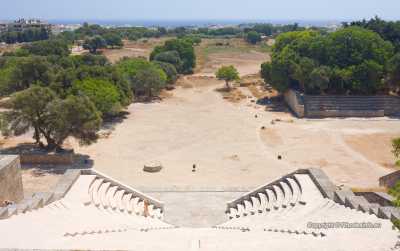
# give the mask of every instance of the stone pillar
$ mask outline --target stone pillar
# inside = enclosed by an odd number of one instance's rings
[[[20,164],[20,160],[19,156],[15,155],[0,155],[0,207],[2,206],[1,204],[5,201],[11,201],[16,203],[22,200],[24,196],[23,191],[22,177],[20,170],[21,169]]]

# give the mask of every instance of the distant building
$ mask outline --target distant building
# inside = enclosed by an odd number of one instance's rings
[[[17,20],[13,22],[6,22],[0,23],[0,32],[11,31],[22,31],[31,28],[44,28],[49,31],[51,31],[52,27],[52,25],[47,22],[43,21],[39,19],[23,19],[23,18]]]

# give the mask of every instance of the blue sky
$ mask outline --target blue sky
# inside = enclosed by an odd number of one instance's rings
[[[259,19],[268,20],[335,20],[369,18],[376,15],[386,19],[400,19],[400,0],[272,0],[157,0],[0,0],[0,20],[13,19],[20,17],[37,17],[47,19],[96,19],[119,20],[125,19],[134,20],[166,20],[223,19],[230,19],[253,20]]]

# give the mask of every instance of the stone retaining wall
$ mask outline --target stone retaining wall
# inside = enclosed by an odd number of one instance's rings
[[[304,103],[305,117],[313,118],[334,117],[373,117],[394,116],[400,114],[400,98],[393,96],[342,96],[320,95],[320,96],[304,95]]]
[[[400,97],[387,95],[367,96],[345,96],[323,95],[313,96],[315,95],[304,95],[294,90],[289,90],[285,92],[284,97],[287,104],[294,113],[300,118],[304,117],[313,118],[336,117],[372,117],[395,116],[400,115]]]
[[[72,153],[51,154],[41,153],[23,153],[20,155],[21,163],[24,164],[44,164],[65,165],[69,165],[73,164],[74,160],[74,154]]]
[[[4,155],[0,157],[0,208],[5,200],[15,202],[20,202],[23,198],[23,187],[21,174],[20,169],[20,160],[18,156],[12,155]]]
[[[393,172],[387,175],[383,176],[379,178],[379,185],[385,187],[389,188],[394,187],[397,182],[400,181],[400,170]]]

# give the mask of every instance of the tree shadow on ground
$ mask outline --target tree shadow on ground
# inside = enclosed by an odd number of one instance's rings
[[[224,87],[220,87],[215,89],[215,91],[222,93],[228,93],[233,91],[237,89],[233,87],[229,88],[225,86]]]
[[[257,100],[256,102],[258,105],[262,105],[265,106],[266,111],[278,112],[287,113],[291,113],[290,109],[287,106],[284,100],[283,96],[276,96],[269,98],[270,97],[265,97]]]
[[[157,103],[162,101],[162,97],[158,96],[146,97],[148,96],[138,96],[140,97],[136,97],[134,103],[139,103],[146,104]]]
[[[117,114],[117,115],[104,118],[103,121],[103,123],[101,129],[104,130],[114,131],[116,126],[116,125],[121,123],[126,119],[127,119],[130,112],[126,111],[122,111]]]

